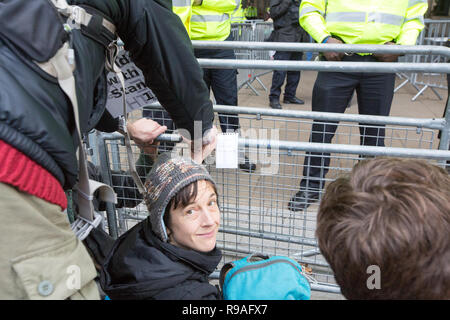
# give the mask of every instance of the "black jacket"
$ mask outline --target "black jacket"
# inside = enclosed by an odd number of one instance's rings
[[[76,157],[76,133],[70,102],[59,86],[56,79],[42,71],[31,60],[46,61],[40,50],[25,52],[20,45],[26,46],[36,39],[42,39],[38,49],[59,48],[64,38],[57,32],[50,32],[57,24],[62,31],[62,21],[48,0],[13,0],[0,3],[0,139],[24,153],[54,175],[65,189],[72,188],[76,181],[78,169]],[[194,120],[202,121],[203,132],[211,127],[214,116],[208,90],[203,80],[202,71],[195,58],[189,37],[179,18],[172,12],[170,0],[68,0],[72,4],[85,5],[96,10],[116,26],[118,34],[136,65],[142,70],[148,85],[168,112],[178,128],[184,128],[194,135]],[[106,96],[105,47],[75,28],[72,32],[72,41],[75,52],[76,67],[75,72],[81,129],[85,133],[97,126],[104,115]],[[20,42],[20,37],[30,37]],[[39,28],[43,25],[49,28]]]
[[[270,15],[273,21],[274,30],[270,38],[271,41],[278,42],[308,42],[308,35],[300,25],[299,22],[299,8],[301,1],[299,0],[270,0]]]
[[[148,218],[118,238],[103,264],[100,279],[102,290],[112,299],[126,299],[139,300],[146,299],[169,300],[213,300],[222,299],[218,289],[208,282],[208,276],[215,270],[222,256],[220,250],[216,248],[211,253],[201,253],[196,251],[183,249],[161,241],[153,234]]]

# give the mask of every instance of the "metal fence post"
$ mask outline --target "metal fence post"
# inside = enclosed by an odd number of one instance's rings
[[[445,116],[445,126],[444,128],[441,132],[441,136],[439,145],[439,149],[442,150],[449,150],[450,148],[449,144],[450,134],[450,106],[449,108],[450,103],[450,99],[447,99],[447,102]]]
[[[100,169],[103,181],[106,184],[113,186],[111,175],[111,171],[109,165],[109,159],[105,141],[101,133],[97,132],[97,146],[99,154]],[[116,215],[116,209],[114,204],[106,202],[106,211],[108,224],[109,234],[115,239],[119,237],[118,231]]]

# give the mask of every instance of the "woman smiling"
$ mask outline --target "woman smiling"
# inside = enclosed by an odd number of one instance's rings
[[[192,300],[203,299],[221,299],[220,291],[208,282],[208,277],[216,268],[222,256],[220,250],[216,248],[216,238],[220,223],[220,212],[217,201],[218,196],[215,183],[205,168],[188,159],[180,158],[172,158],[169,153],[158,156],[158,160],[146,180],[146,193],[144,197],[150,216],[121,236],[115,243],[102,267],[101,276],[101,285],[106,294],[112,299],[188,299]]]

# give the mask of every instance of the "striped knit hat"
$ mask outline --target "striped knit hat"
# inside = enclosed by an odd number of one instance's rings
[[[171,152],[160,154],[146,180],[145,186],[147,191],[144,195],[144,200],[149,212],[149,217],[153,231],[162,241],[167,242],[168,238],[165,225],[163,219],[166,208],[172,198],[182,189],[186,186],[198,180],[205,180],[209,181],[215,185],[214,181],[204,166],[196,163],[190,159],[179,157],[171,157]]]

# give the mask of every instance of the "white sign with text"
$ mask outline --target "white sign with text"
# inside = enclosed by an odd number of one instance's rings
[[[123,50],[118,54],[116,61],[121,70],[125,80],[125,96],[127,104],[127,111],[130,112],[157,101],[156,97],[150,89],[146,86],[144,77],[142,72],[130,59],[127,51]],[[113,117],[117,117],[123,114],[123,89],[119,79],[115,73],[111,72],[107,75],[108,90],[107,103],[107,108]]]

